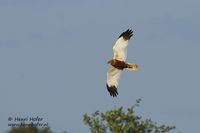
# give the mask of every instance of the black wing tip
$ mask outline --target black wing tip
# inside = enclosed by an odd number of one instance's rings
[[[108,90],[111,96],[116,97],[118,94],[117,88],[115,86],[111,86],[109,87],[107,83],[106,87],[107,85],[107,90]]]
[[[133,35],[133,30],[131,29],[127,29],[125,32],[121,33],[121,36],[120,34],[119,38],[122,37],[126,40],[130,40],[130,39]]]

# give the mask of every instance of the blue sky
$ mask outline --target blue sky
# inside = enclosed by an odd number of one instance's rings
[[[145,118],[150,118],[154,121],[163,124],[175,125],[177,127],[176,132],[180,131],[184,133],[194,133],[200,130],[199,123],[200,103],[200,93],[199,72],[200,64],[199,60],[200,54],[199,50],[200,48],[200,30],[199,26],[200,20],[200,10],[199,6],[200,2],[196,0],[174,0],[162,1],[158,0],[146,1],[127,0],[125,1],[114,0],[108,1],[104,0],[100,1],[84,0],[86,1],[70,0],[61,0],[57,1],[51,0],[32,0],[28,1],[24,0],[0,0],[0,16],[1,20],[0,25],[0,96],[0,132],[4,132],[9,129],[8,125],[8,117],[15,117],[38,116],[43,117],[54,131],[59,132],[66,130],[71,133],[89,132],[89,128],[82,122],[82,115],[87,112],[89,114],[97,110],[105,111],[113,108],[122,106],[125,108],[132,106],[137,98],[142,98],[141,107],[136,110],[137,114],[141,115]],[[141,69],[136,73],[132,73],[124,71],[119,88],[119,96],[115,98],[110,97],[106,89],[106,73],[109,67],[106,63],[113,56],[112,47],[120,33],[129,28],[133,28],[135,32],[128,48],[128,62],[137,63]]]

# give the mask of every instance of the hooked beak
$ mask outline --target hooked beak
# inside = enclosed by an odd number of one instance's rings
[[[106,63],[108,64],[111,64],[112,60],[110,60]]]

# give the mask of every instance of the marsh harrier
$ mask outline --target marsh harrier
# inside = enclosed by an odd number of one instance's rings
[[[108,70],[107,75],[107,89],[109,92],[111,96],[116,97],[118,94],[117,88],[119,83],[118,83],[122,73],[123,69],[127,69],[133,72],[137,70],[138,69],[138,65],[136,64],[130,64],[126,62],[127,52],[127,47],[130,39],[133,35],[133,31],[130,29],[128,29],[120,35],[115,44],[113,47],[114,56],[113,59],[108,61],[108,62],[106,63],[111,64],[111,68]]]

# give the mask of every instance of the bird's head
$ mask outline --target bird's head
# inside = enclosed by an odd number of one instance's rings
[[[109,60],[107,63],[107,64],[111,64],[113,60]]]

